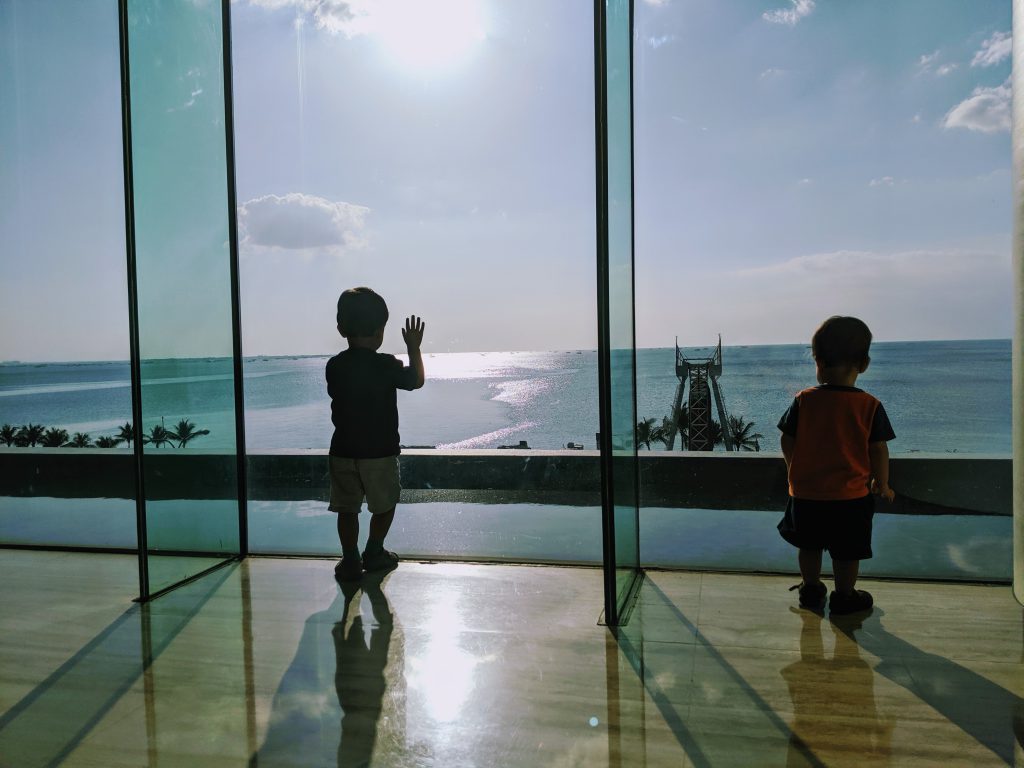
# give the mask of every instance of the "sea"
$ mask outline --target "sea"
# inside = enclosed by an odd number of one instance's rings
[[[524,442],[532,449],[560,449],[571,443],[595,450],[598,427],[598,355],[592,350],[540,352],[434,353],[425,355],[427,385],[419,391],[399,393],[402,445],[458,449],[492,448]],[[882,400],[897,435],[890,453],[935,453],[1008,454],[1011,450],[1011,345],[1009,340],[965,340],[874,343],[870,367],[857,384]],[[130,375],[128,362],[0,363],[0,424],[39,424],[97,436],[112,435],[131,418]],[[324,374],[326,356],[246,357],[243,367],[246,448],[249,453],[328,448],[332,431]],[[143,431],[161,423],[170,429],[184,418],[210,433],[189,443],[185,451],[234,451],[234,393],[231,360],[222,358],[143,361]],[[728,413],[752,422],[763,450],[778,450],[777,422],[796,392],[815,383],[813,363],[807,345],[724,346],[720,383]],[[668,416],[677,387],[674,348],[636,350],[637,420]],[[616,387],[616,413],[630,415],[628,381]],[[709,357],[711,348],[684,348],[686,357]]]
[[[420,391],[399,393],[402,444],[452,449],[483,449],[525,442],[532,449],[559,449],[571,443],[595,450],[598,427],[597,355],[592,349],[546,352],[435,353],[424,356],[428,383]],[[857,383],[883,401],[897,436],[890,444],[891,453],[1011,455],[1011,347],[1009,339],[875,343],[870,367]],[[388,544],[407,557],[601,563],[601,509],[548,504],[402,503]],[[861,564],[863,574],[907,578],[1009,581],[1012,573],[1012,519],[1005,516],[908,516],[883,513],[875,515],[874,558]],[[97,436],[111,435],[132,418],[128,362],[0,363],[0,424],[39,424]],[[640,519],[640,557],[645,566],[793,572],[796,558],[774,529],[780,510],[710,510],[643,507]],[[332,431],[324,374],[327,356],[259,356],[244,359],[245,446],[250,454],[328,449]],[[142,364],[144,432],[161,423],[171,429],[183,418],[210,432],[176,451],[219,452],[234,450],[234,391],[230,359],[148,360]],[[720,383],[728,413],[752,422],[762,451],[778,451],[777,422],[797,391],[814,383],[814,363],[805,344],[724,347]],[[0,497],[0,542],[52,546],[135,547],[135,508],[132,500]],[[333,516],[321,500],[277,501],[249,500],[250,551],[336,557]],[[237,536],[237,512],[232,502],[151,502],[147,508],[150,540],[168,548],[193,548],[190,537],[228,541]],[[660,419],[670,412],[677,385],[674,347],[636,351],[637,419]],[[614,378],[620,429],[631,421],[631,376]],[[686,348],[688,358],[708,357],[711,348]]]

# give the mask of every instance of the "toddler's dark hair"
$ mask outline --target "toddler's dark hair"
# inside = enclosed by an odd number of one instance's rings
[[[337,326],[344,337],[360,337],[371,336],[379,329],[386,325],[389,315],[386,303],[381,296],[368,287],[356,287],[345,291],[340,295],[337,306]]]
[[[815,360],[823,367],[834,367],[846,365],[859,366],[868,358],[872,335],[867,325],[857,318],[846,316],[832,316],[823,322],[815,332],[812,338],[812,353]]]

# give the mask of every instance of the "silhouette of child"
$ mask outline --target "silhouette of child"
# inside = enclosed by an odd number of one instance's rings
[[[858,376],[868,370],[871,333],[866,324],[857,318],[834,316],[824,321],[811,338],[818,385],[799,392],[779,423],[782,449],[787,466],[790,497],[784,517],[777,527],[785,540],[799,549],[798,563],[803,582],[798,585],[800,607],[823,610],[827,589],[821,581],[822,551],[828,549],[833,562],[835,588],[829,600],[830,613],[839,615],[868,610],[874,602],[869,592],[855,589],[860,560],[872,557],[871,535],[874,507],[873,492],[891,502],[895,494],[889,486],[888,450],[886,442],[896,437],[882,405],[875,397],[853,386]]]
[[[384,329],[389,316],[385,300],[370,288],[360,287],[344,291],[337,302],[337,330],[348,341],[348,348],[330,359],[325,367],[334,427],[329,459],[330,481],[330,510],[338,514],[337,527],[343,557],[334,570],[340,581],[360,580],[362,571],[381,571],[395,568],[399,556],[383,548],[384,540],[390,528],[400,493],[399,448],[397,389],[414,390],[424,386],[425,374],[420,348],[425,325],[416,315],[407,318],[402,334],[407,346],[409,365],[405,366],[394,356],[377,352],[383,342]],[[359,524],[358,517],[364,497],[371,516],[367,545],[362,555],[358,548]]]

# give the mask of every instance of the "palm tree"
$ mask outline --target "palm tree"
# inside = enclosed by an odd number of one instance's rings
[[[672,432],[672,419],[670,415],[663,417],[661,425],[655,428],[652,432],[652,439],[662,443],[667,451],[671,448],[670,441],[670,436]]]
[[[720,423],[713,419],[709,423],[709,435],[713,445],[720,445],[724,443],[724,434]]]
[[[646,418],[636,424],[636,439],[638,448],[645,446],[650,450],[652,441],[658,439],[655,433],[657,427],[655,427],[656,419],[652,418]]]
[[[162,425],[154,425],[148,435],[143,435],[142,439],[144,444],[151,444],[158,448],[163,445],[169,443],[173,446],[171,433]]]
[[[20,427],[16,435],[15,440],[16,445],[23,447],[36,447],[42,438],[45,432],[45,427],[41,425],[29,423]]]
[[[676,424],[680,441],[680,446],[681,450],[688,450],[688,434],[689,422],[688,405],[683,403],[675,414]]]
[[[66,445],[65,447],[78,448],[84,448],[91,447],[91,436],[87,433],[76,432],[70,441]]]
[[[67,430],[59,428],[50,428],[45,432],[40,441],[43,447],[57,448],[63,446],[68,440],[68,434]]]
[[[200,430],[187,419],[183,419],[177,423],[176,429],[169,432],[169,436],[173,439],[178,440],[178,447],[184,447],[190,441],[200,436],[209,435],[209,430],[204,429]]]
[[[751,452],[759,451],[759,439],[763,439],[764,435],[752,431],[755,425],[753,421],[747,421],[742,417],[738,417],[730,415],[728,418],[731,431],[737,450],[745,450]]]
[[[0,443],[9,446],[15,445],[17,433],[16,428],[9,424],[3,424],[0,428]]]
[[[130,447],[134,439],[134,434],[132,422],[126,422],[126,424],[120,427],[116,439],[120,442],[125,442]]]
[[[118,446],[121,441],[119,438],[110,436],[99,436],[95,442],[95,447],[102,448],[112,448]]]

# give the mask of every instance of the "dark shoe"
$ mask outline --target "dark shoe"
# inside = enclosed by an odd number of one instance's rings
[[[800,607],[812,610],[820,610],[824,609],[827,592],[826,586],[820,582],[816,585],[807,585],[802,582],[800,584],[792,586],[789,591],[799,590],[799,603]]]
[[[844,615],[866,611],[872,608],[873,604],[873,598],[869,592],[862,590],[854,590],[851,594],[846,595],[833,591],[830,597],[829,604],[830,613],[834,615]]]
[[[397,554],[386,549],[382,549],[374,553],[364,552],[362,556],[362,568],[368,572],[392,570],[398,566],[399,558]]]
[[[335,567],[335,575],[339,582],[349,582],[361,580],[363,565],[359,557],[343,557]]]

